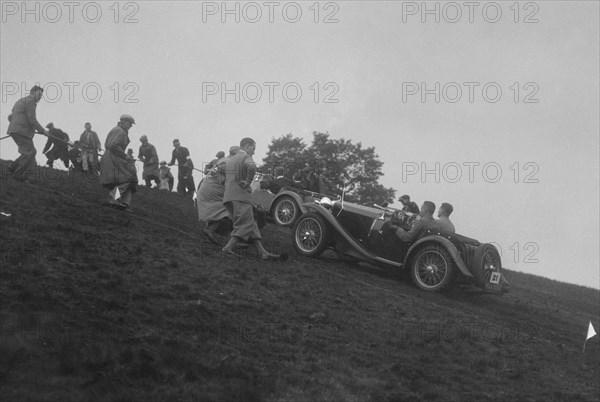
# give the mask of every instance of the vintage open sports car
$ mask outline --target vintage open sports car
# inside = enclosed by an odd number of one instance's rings
[[[298,218],[293,228],[293,244],[298,254],[310,257],[317,257],[328,248],[335,250],[338,254],[354,260],[367,262],[378,266],[409,270],[412,279],[416,286],[427,291],[437,291],[448,289],[458,282],[475,285],[485,291],[493,293],[503,293],[508,291],[508,283],[502,276],[500,254],[494,246],[459,234],[427,231],[411,244],[401,241],[390,228],[394,224],[406,230],[410,230],[415,217],[408,213],[393,208],[369,207],[342,201],[334,201],[324,198],[317,202],[305,203],[304,207],[307,211]]]
[[[292,226],[300,215],[308,211],[304,205],[306,203],[317,201],[326,196],[325,195],[292,187],[284,187],[276,194],[267,189],[260,188],[260,183],[264,178],[259,175],[253,181],[251,185],[252,189],[253,204],[261,209],[274,219],[277,224],[284,226]]]

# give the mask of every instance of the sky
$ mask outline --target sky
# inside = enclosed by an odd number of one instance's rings
[[[424,200],[455,205],[452,217],[458,232],[498,246],[506,268],[600,289],[599,224],[599,3],[595,1],[493,2],[312,1],[238,2],[148,1],[126,2],[28,2],[2,1],[0,33],[0,131],[5,134],[9,124],[6,118],[15,102],[37,82],[46,89],[38,107],[38,119],[44,125],[50,121],[76,139],[88,120],[103,141],[122,113],[132,114],[137,122],[129,134],[136,155],[143,133],[156,146],[161,160],[170,160],[173,138],[188,148],[197,167],[248,135],[257,141],[256,161],[262,160],[272,139],[290,133],[310,144],[313,130],[375,147],[383,166],[382,184],[397,190],[396,195],[408,194],[420,205]],[[13,159],[18,155],[14,143],[4,139],[0,149],[1,159]],[[37,160],[42,165],[44,137],[36,136]]]

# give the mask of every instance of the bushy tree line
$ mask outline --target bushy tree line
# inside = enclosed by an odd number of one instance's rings
[[[354,143],[350,140],[342,139],[332,139],[328,133],[313,132],[313,140],[309,147],[300,137],[294,137],[291,133],[272,140],[268,147],[267,155],[263,160],[263,171],[272,173],[276,167],[284,167],[286,177],[292,178],[293,174],[307,165],[315,170],[325,181],[328,194],[339,195],[345,190],[345,200],[366,205],[389,203],[393,202],[395,194],[394,188],[386,188],[378,182],[383,173],[382,169],[383,163],[379,160],[374,147],[363,148],[360,142]]]

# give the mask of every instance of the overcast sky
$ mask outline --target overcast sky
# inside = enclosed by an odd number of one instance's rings
[[[365,1],[240,3],[204,2],[139,1],[135,2],[27,2],[2,1],[0,35],[2,96],[0,130],[6,133],[10,109],[36,82],[47,88],[38,107],[38,118],[43,125],[51,121],[76,139],[88,120],[103,141],[122,113],[133,114],[137,123],[129,133],[136,155],[142,133],[157,147],[160,159],[169,160],[174,137],[189,149],[197,166],[209,160],[247,135],[257,140],[257,162],[263,158],[271,139],[291,132],[309,144],[315,130],[376,147],[385,175],[380,182],[417,201],[451,202],[454,206],[453,220],[459,233],[499,245],[505,267],[564,281],[599,288],[599,5],[598,1],[493,2],[454,3],[422,2]],[[17,156],[15,144],[6,139],[1,144],[0,157],[11,160]],[[40,151],[45,138],[37,136],[38,164],[46,162]]]

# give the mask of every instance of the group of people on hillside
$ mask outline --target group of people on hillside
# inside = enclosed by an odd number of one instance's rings
[[[103,150],[97,133],[91,130],[90,122],[84,124],[85,129],[77,140],[71,143],[69,135],[62,130],[54,126],[52,122],[47,124],[45,129],[41,126],[36,117],[37,104],[43,95],[43,88],[35,85],[30,91],[30,95],[17,101],[8,117],[9,123],[8,133],[18,146],[19,158],[9,167],[9,171],[17,180],[28,181],[31,173],[35,168],[35,156],[37,152],[33,143],[33,138],[36,133],[44,135],[48,137],[42,152],[47,158],[46,165],[52,168],[56,160],[61,160],[66,168],[73,167],[82,169],[83,171],[98,174],[99,166],[99,152]]]
[[[57,160],[61,160],[66,168],[81,169],[85,174],[101,175],[101,163],[99,157],[103,150],[98,134],[93,130],[90,122],[84,124],[85,129],[76,141],[72,143],[67,133],[50,123],[44,129],[35,116],[37,105],[43,94],[43,88],[35,86],[30,89],[30,94],[16,102],[9,117],[8,135],[17,143],[19,156],[7,169],[15,179],[23,181],[32,181],[31,175],[35,171],[37,151],[32,139],[36,133],[48,136],[43,152],[47,159],[46,165],[52,168]],[[148,142],[148,138],[144,135],[140,139],[141,144],[137,158],[143,163],[143,178],[149,188],[155,182],[157,187],[164,190],[173,191],[174,179],[165,161],[159,162],[155,147]],[[173,166],[177,160],[179,167],[178,193],[193,195],[195,188],[192,174],[194,167],[187,148],[181,147],[178,140],[173,140],[174,147],[172,159],[168,166]],[[124,152],[129,142],[129,136],[125,142],[122,135],[112,133],[118,128],[127,132],[135,122],[131,116],[123,114],[116,128],[110,132],[105,144],[106,151],[123,159],[135,161],[131,147],[125,154],[114,147],[122,147]],[[124,174],[124,170],[109,170],[108,174]],[[109,152],[109,145],[115,149]],[[127,168],[127,178],[131,168]]]
[[[74,157],[84,172],[99,173],[101,185],[110,190],[110,206],[123,210],[129,210],[138,182],[133,151],[127,148],[130,143],[129,131],[136,122],[128,113],[121,116],[118,123],[109,133],[104,144],[105,152],[100,161],[98,157],[102,149],[98,134],[91,130],[91,123],[85,123],[85,130],[69,150],[69,135],[50,123],[44,128],[36,119],[36,107],[43,94],[43,88],[34,85],[28,96],[16,102],[10,116],[8,133],[18,146],[19,157],[8,168],[10,174],[20,180],[27,180],[27,175],[35,170],[36,164],[35,160],[36,150],[32,140],[36,132],[47,136],[48,140],[43,151],[48,159],[47,165],[51,167],[56,159],[61,159],[67,168]],[[260,233],[254,214],[251,184],[257,172],[257,167],[252,158],[257,144],[252,138],[243,138],[238,146],[232,146],[227,156],[221,150],[205,169],[206,176],[201,182],[197,191],[198,218],[206,223],[205,234],[212,243],[219,244],[217,233],[223,233],[221,227],[229,221],[232,228],[229,240],[222,250],[225,254],[237,256],[236,247],[253,243],[263,259],[281,258],[269,252],[262,246]],[[141,135],[138,157],[143,164],[142,178],[150,188],[153,180],[159,189],[172,191],[174,179],[168,166],[178,163],[178,192],[182,194],[193,194],[196,190],[192,174],[194,169],[189,150],[181,145],[178,139],[173,140],[172,158],[168,164],[164,161],[159,162],[156,148],[150,144],[146,135]],[[453,210],[452,205],[443,202],[438,214],[439,219],[434,219],[435,203],[425,200],[420,210],[407,194],[398,199],[403,205],[403,210],[420,216],[411,229],[406,231],[399,227],[391,227],[402,241],[413,242],[424,230],[434,229],[452,233],[456,230],[449,217]],[[323,180],[308,165],[297,171],[292,180],[285,178],[281,168],[275,169],[275,175],[266,186],[276,193],[285,186],[292,186],[319,193],[323,191]]]
[[[239,146],[231,147],[229,156],[219,153],[220,158],[214,161],[198,190],[200,196],[198,202],[199,219],[209,221],[205,232],[211,241],[217,242],[214,234],[225,216],[233,223],[230,239],[222,250],[225,255],[238,257],[237,246],[254,243],[262,259],[278,259],[282,256],[268,252],[262,244],[260,231],[254,216],[250,187],[257,169],[252,157],[257,143],[251,138],[243,138]],[[78,143],[71,146],[80,150],[78,158],[84,171],[96,171],[99,166],[100,184],[109,190],[110,197],[109,206],[128,211],[138,184],[137,170],[132,150],[127,148],[130,143],[129,132],[136,120],[130,115],[123,114],[114,128],[108,133],[104,146],[104,155],[97,161],[102,148],[97,134],[91,130],[91,124],[87,123]],[[56,159],[61,159],[69,167],[69,136],[50,122],[45,130],[36,118],[36,106],[43,94],[43,88],[34,85],[28,96],[16,102],[9,117],[8,134],[17,144],[20,155],[8,168],[9,172],[15,179],[28,182],[28,177],[36,168],[36,151],[33,141],[34,135],[38,133],[49,137],[44,150],[50,167]],[[148,137],[144,135],[140,137],[139,160],[143,162],[143,179],[149,187],[155,182],[159,188],[173,189],[173,177],[168,166],[179,163],[178,192],[185,194],[192,194],[196,191],[192,174],[194,166],[188,149],[181,146],[178,139],[173,140],[173,149],[171,162],[159,161],[155,147],[148,142]]]

